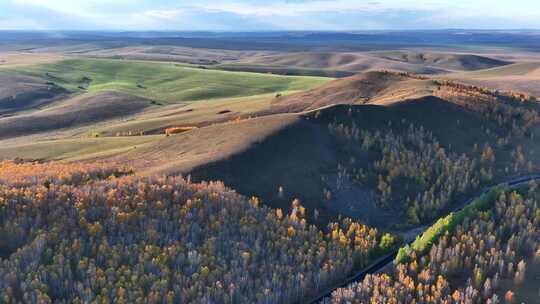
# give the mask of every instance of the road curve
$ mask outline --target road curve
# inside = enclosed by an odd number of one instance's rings
[[[389,254],[381,258],[366,268],[358,272],[336,285],[325,291],[306,303],[312,304],[323,303],[327,303],[327,301],[331,296],[334,291],[340,288],[343,288],[353,283],[362,281],[366,275],[375,273],[382,269],[386,266],[393,262],[398,252],[399,248]],[[514,178],[508,181],[491,186],[483,188],[479,194],[474,197],[455,207],[451,212],[456,212],[468,205],[474,200],[496,187],[504,186],[512,188],[518,187],[528,183],[531,181],[540,181],[540,173]],[[420,235],[426,231],[424,230],[418,235]],[[431,223],[426,229],[431,227]],[[410,246],[414,240],[409,243]]]

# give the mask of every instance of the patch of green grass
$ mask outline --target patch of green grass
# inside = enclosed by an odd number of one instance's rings
[[[343,71],[328,69],[323,69],[300,67],[293,67],[271,66],[262,65],[254,64],[239,64],[235,63],[233,64],[222,64],[212,67],[215,69],[229,71],[242,71],[246,72],[267,73],[282,75],[308,76],[325,77],[330,77],[334,78],[351,76],[355,74],[354,72]]]
[[[0,72],[15,73],[42,78],[72,90],[103,91],[119,91],[167,103],[185,102],[220,98],[239,97],[282,92],[306,90],[321,85],[332,78],[286,76],[244,72],[230,72],[217,70],[203,69],[170,63],[162,63],[125,60],[95,59],[68,59],[56,63],[19,67],[11,69],[2,69]]]

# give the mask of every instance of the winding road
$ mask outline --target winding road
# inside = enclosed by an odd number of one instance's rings
[[[362,281],[366,275],[376,273],[388,265],[393,262],[398,252],[399,248],[391,253],[379,259],[366,268],[360,271],[336,285],[323,292],[307,302],[311,304],[324,303],[329,303],[328,301],[335,290],[346,287],[351,284]],[[514,178],[508,181],[491,186],[483,188],[479,194],[472,198],[454,207],[450,212],[456,212],[462,209],[476,199],[496,187],[507,186],[505,187],[515,188],[528,183],[531,181],[540,181],[540,173]],[[427,230],[435,221],[426,227]],[[411,245],[414,239],[408,243]],[[418,235],[420,235],[426,230],[424,230]]]

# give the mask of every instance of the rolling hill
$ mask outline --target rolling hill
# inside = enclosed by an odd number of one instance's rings
[[[514,101],[511,96],[499,95],[476,88],[388,72],[372,72],[335,81],[312,91],[286,97],[279,101],[302,100],[306,102],[295,108],[281,107],[271,115],[263,111],[260,117],[213,125],[158,140],[113,157],[113,161],[132,166],[141,172],[190,174],[194,180],[221,180],[241,193],[256,195],[271,207],[286,208],[292,199],[299,198],[309,210],[317,210],[317,220],[325,222],[338,214],[351,216],[377,227],[393,226],[391,219],[399,215],[405,216],[412,203],[403,204],[409,197],[390,196],[390,202],[380,203],[381,193],[377,184],[377,175],[386,176],[389,172],[377,165],[389,150],[382,148],[367,152],[355,145],[358,136],[377,137],[384,148],[383,140],[392,140],[392,145],[420,136],[419,140],[395,149],[406,149],[400,153],[432,163],[433,178],[420,184],[412,171],[410,177],[400,177],[395,193],[417,193],[427,186],[439,193],[439,181],[433,177],[449,175],[449,185],[463,179],[454,176],[468,170],[466,166],[472,166],[467,186],[456,186],[436,211],[419,211],[420,221],[440,212],[465,194],[490,181],[540,165],[540,160],[536,152],[540,147],[534,139],[538,131],[538,104]],[[460,170],[445,168],[451,164],[460,164]],[[479,158],[491,158],[490,153],[494,153],[493,161],[485,162]],[[357,97],[369,94],[369,102]],[[425,149],[434,153],[426,155],[421,153]],[[402,96],[397,93],[402,91],[410,93]]]
[[[356,73],[377,70],[389,70],[419,74],[438,74],[456,71],[468,71],[485,69],[507,65],[510,62],[472,54],[459,54],[432,52],[404,51],[396,51],[392,52],[382,51],[378,52],[349,53],[345,52],[297,52],[266,54],[258,54],[244,57],[236,61],[227,62],[220,67],[227,69],[243,69],[277,72],[284,74],[310,73],[315,75],[324,73],[328,74],[333,73],[337,75],[348,76]]]
[[[373,71],[344,78],[338,79],[313,89],[273,99],[269,112],[273,113],[290,112],[297,112],[316,109],[322,107],[337,104],[374,104],[383,105],[426,96],[437,96],[456,103],[475,105],[476,99],[487,100],[496,99],[500,101],[520,101],[520,99],[529,99],[534,102],[538,100],[535,97],[517,92],[498,91],[472,85],[463,84],[456,82],[431,78],[405,73],[382,71]]]
[[[341,214],[362,220],[374,226],[388,228],[396,223],[390,219],[407,215],[416,198],[395,196],[399,193],[422,193],[432,187],[437,196],[442,194],[439,182],[432,176],[446,176],[450,184],[455,183],[457,171],[445,167],[453,163],[471,167],[466,187],[453,184],[450,196],[433,199],[444,203],[428,202],[426,206],[437,204],[436,212],[420,209],[410,223],[427,220],[470,191],[487,182],[540,165],[535,152],[540,148],[533,139],[538,130],[538,106],[535,101],[501,92],[403,73],[383,72],[369,72],[332,81],[314,89],[284,96],[268,96],[258,101],[252,97],[229,101],[217,99],[209,103],[158,106],[143,98],[139,106],[112,100],[108,111],[91,108],[100,104],[79,99],[106,93],[86,93],[73,104],[79,108],[88,103],[88,121],[93,121],[92,130],[106,136],[141,130],[146,134],[162,133],[164,128],[170,126],[196,125],[201,128],[168,137],[163,135],[137,136],[130,139],[112,137],[94,140],[95,148],[102,147],[102,153],[89,147],[90,142],[80,140],[79,148],[76,139],[63,139],[55,142],[64,147],[56,154],[39,152],[40,147],[50,147],[56,143],[50,140],[33,144],[13,141],[0,149],[0,157],[15,156],[17,148],[24,148],[29,158],[104,159],[112,163],[131,166],[139,173],[190,174],[195,181],[220,179],[241,193],[261,197],[264,202],[272,207],[287,208],[293,198],[299,198],[310,211],[309,217],[323,223]],[[374,137],[382,147],[411,140],[410,133],[421,138],[406,145],[397,144],[396,149],[402,149],[402,155],[410,154],[427,162],[434,162],[425,181],[419,184],[417,175],[399,177],[408,189],[398,187],[394,194],[384,194],[376,181],[379,174],[389,186],[393,184],[389,171],[378,165],[389,151],[382,148],[367,151],[356,146],[354,138]],[[37,131],[26,127],[30,121],[43,123],[43,130],[61,128],[48,122],[56,113],[69,118],[70,108],[67,101],[36,112],[9,118],[4,124],[5,133],[32,134]],[[126,110],[116,110],[123,115],[132,110],[135,114],[128,120],[103,124],[95,117],[101,113],[116,113],[113,104],[126,106]],[[429,146],[432,152],[442,147],[444,152],[425,155],[420,153],[419,144]],[[495,154],[493,163],[484,163],[479,157],[491,159],[491,154]],[[68,126],[80,126],[87,122],[79,121]],[[384,137],[395,142],[384,143]]]
[[[60,99],[68,96],[69,91],[53,83],[48,81],[30,77],[9,75],[0,73],[0,116],[30,109],[48,104]]]
[[[147,108],[154,105],[150,100],[117,92],[100,92],[83,94],[73,98],[65,100],[41,110],[34,111],[30,113],[26,114],[17,115],[0,119],[0,139],[45,132],[54,130],[70,128],[101,122],[120,117],[126,117],[142,111]]]
[[[158,45],[159,46],[134,46],[118,48],[97,49],[93,48],[67,51],[71,55],[88,58],[100,58],[176,62],[190,64],[203,65],[208,68],[232,71],[240,71],[289,75],[303,75],[335,77],[341,77],[350,76],[356,73],[377,70],[389,70],[421,74],[440,74],[452,72],[473,71],[493,68],[511,64],[510,60],[491,58],[491,54],[487,55],[438,51],[422,51],[414,49],[394,51],[357,52],[345,51],[283,51],[277,50],[267,51],[261,50],[255,51],[222,50]]]
[[[317,86],[329,80],[328,78],[306,77],[288,77],[276,75],[265,75],[256,73],[234,72],[229,72],[199,68],[192,66],[140,61],[93,59],[68,59],[58,62],[49,64],[0,69],[0,74],[33,76],[74,91],[102,92],[107,91],[118,91],[168,104],[190,102],[213,99],[239,97],[273,93],[284,93],[290,91],[298,91]]]
[[[188,124],[200,126],[232,120],[240,116],[259,111],[265,108],[275,94],[285,95],[317,86],[332,79],[313,77],[290,77],[240,72],[234,73],[166,63],[122,60],[78,59],[69,59],[47,64],[0,68],[0,113],[18,114],[0,120],[0,137],[4,139],[30,135],[33,141],[55,139],[93,133],[105,136],[131,135],[142,133],[161,133],[168,127]],[[28,110],[23,113],[15,113],[23,110]],[[121,119],[129,116],[129,120]]]
[[[244,51],[222,50],[195,48],[172,46],[132,46],[130,47],[82,50],[75,50],[67,53],[75,55],[94,58],[124,59],[131,60],[142,60],[176,62],[201,65],[212,65],[220,63],[238,60],[245,57],[260,53],[255,51]]]
[[[398,51],[392,52],[383,52],[373,53],[374,56],[387,60],[416,65],[423,65],[435,67],[442,69],[454,71],[471,71],[480,70],[503,66],[511,64],[511,62],[495,59],[489,57],[471,54],[461,54],[430,52]]]
[[[478,71],[454,73],[455,74],[444,75],[445,78],[473,84],[483,86],[489,87],[501,90],[523,92],[537,96],[540,96],[540,62],[536,61],[526,61],[500,67]]]
[[[316,88],[302,92],[277,98],[274,98],[270,111],[279,112],[296,112],[316,109],[322,107],[337,104],[364,104],[368,103],[373,104],[388,102],[394,102],[410,98],[429,95],[431,93],[432,85],[431,81],[422,79],[416,79],[395,73],[373,72],[367,72],[336,80]]]
[[[26,66],[38,64],[49,63],[61,60],[63,58],[62,54],[58,53],[43,53],[21,52],[0,52],[0,67]]]

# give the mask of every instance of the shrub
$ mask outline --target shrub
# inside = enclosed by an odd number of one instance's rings
[[[165,129],[165,134],[168,136],[175,134],[186,132],[195,129],[197,129],[197,127],[193,126],[186,126],[184,127],[172,127]]]

